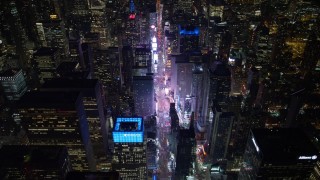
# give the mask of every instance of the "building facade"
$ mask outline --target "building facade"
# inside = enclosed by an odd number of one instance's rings
[[[106,121],[105,107],[104,96],[101,83],[96,79],[76,79],[72,80],[68,79],[52,79],[45,82],[40,90],[43,91],[50,92],[59,91],[63,93],[66,92],[78,91],[82,93],[83,97],[82,99],[83,101],[86,118],[87,118],[90,135],[90,139],[93,147],[93,151],[97,167],[95,168],[102,171],[108,169],[107,160],[107,154],[106,154],[108,147],[107,143],[108,135],[109,125]]]
[[[58,91],[54,92],[28,92],[17,102],[17,115],[18,113],[17,121],[20,121],[23,128],[25,129],[30,145],[63,145],[67,147],[70,158],[71,165],[73,170],[83,171],[84,170],[95,170],[95,164],[90,136],[87,117],[86,118],[82,94],[78,92],[61,92]]]
[[[10,100],[17,100],[22,97],[22,96],[27,90],[27,88],[24,76],[22,72],[22,70],[8,70],[0,74],[0,79],[1,85],[4,91],[4,93],[7,99]]]
[[[146,117],[144,116],[149,116],[153,115],[155,111],[154,104],[154,84],[153,77],[150,75],[146,76],[134,76],[133,79],[133,93],[134,103],[135,113],[136,115]]]
[[[147,171],[146,148],[146,144],[144,138],[144,125],[142,117],[118,117],[116,120],[113,133],[114,148],[114,152],[113,163],[112,162],[113,169],[120,173],[120,175],[123,179],[132,180],[143,180],[147,179]]]
[[[64,146],[53,146],[45,145],[37,146],[9,145],[5,145],[0,150],[0,156],[2,160],[0,164],[1,171],[0,176],[1,179],[15,179],[19,180],[28,179],[64,179],[69,171],[71,171],[71,165],[69,159],[67,148]]]
[[[244,156],[244,161],[239,174],[239,179],[243,180],[264,179],[309,179],[313,169],[315,166],[319,156],[319,152],[304,133],[302,130],[294,128],[282,129],[252,129],[249,136]]]

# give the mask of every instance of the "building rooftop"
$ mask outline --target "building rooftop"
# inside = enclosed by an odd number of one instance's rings
[[[213,64],[213,65],[210,69],[210,70],[212,74],[212,75],[219,76],[231,76],[231,73],[227,66],[223,62],[219,61],[215,61]]]
[[[180,35],[191,35],[198,36],[200,32],[199,27],[189,26],[179,26],[179,28],[180,32],[179,30]]]
[[[28,92],[17,102],[17,106],[20,107],[62,107],[60,108],[67,107],[75,107],[75,105],[80,94],[80,92],[79,91],[67,92],[58,91],[50,92],[45,92],[35,91],[33,92]]]
[[[86,33],[84,37],[86,38],[84,39],[87,39],[98,40],[100,35],[98,34],[100,33],[95,33],[89,32],[91,33]]]
[[[152,80],[153,82],[153,76],[149,75],[145,76],[133,76],[133,80],[136,80],[134,81],[139,80]]]
[[[116,124],[114,130],[115,131],[142,131],[143,121],[141,117],[118,117],[116,120]]]
[[[48,56],[53,55],[57,50],[58,52],[58,48],[51,48],[47,47],[43,47],[41,48],[36,51],[35,50],[34,56]]]
[[[301,129],[295,128],[282,128],[280,129],[253,129],[252,131],[253,137],[252,141],[258,152],[261,152],[263,159],[264,163],[270,163],[274,164],[277,163],[281,164],[286,163],[292,163],[296,162],[300,160],[316,160],[318,155],[318,151],[306,135]]]
[[[61,62],[57,68],[58,73],[62,73],[75,71],[76,68],[78,64],[78,62]]]
[[[151,49],[149,48],[136,48],[135,51],[137,53],[150,53],[151,51]]]
[[[63,165],[68,155],[67,150],[65,146],[58,146],[48,145],[34,146],[12,145],[4,145],[0,150],[0,167],[4,168],[8,168],[13,167],[18,168],[28,164],[29,167],[33,169],[42,169],[55,168],[60,169]]]
[[[0,73],[0,77],[12,77],[16,75],[20,70],[18,69],[9,69],[5,71]]]
[[[117,172],[69,172],[67,175],[66,180],[100,180],[119,180],[121,179],[119,173]]]
[[[59,89],[64,88],[70,90],[81,89],[94,88],[97,86],[98,80],[99,79],[71,79],[55,78],[57,79],[52,79],[46,80],[42,86],[42,89]]]
[[[116,143],[142,143],[144,140],[144,128],[143,121],[142,117],[117,117],[114,128],[113,133],[113,141]]]

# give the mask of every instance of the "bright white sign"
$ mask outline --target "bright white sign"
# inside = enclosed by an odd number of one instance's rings
[[[298,160],[299,159],[302,160],[313,160],[317,159],[317,155],[312,155],[314,156],[299,156]]]
[[[252,136],[252,140],[255,147],[257,151],[258,152],[259,152],[259,148],[254,138]]]

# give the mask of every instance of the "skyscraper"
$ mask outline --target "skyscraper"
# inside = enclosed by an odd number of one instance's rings
[[[219,105],[222,109],[226,109],[227,104],[231,88],[231,75],[230,71],[226,65],[226,64],[221,61],[215,61],[210,69],[210,86],[209,99],[209,103],[211,103],[214,105]]]
[[[95,170],[95,164],[87,119],[85,113],[82,94],[78,92],[61,92],[57,91],[55,92],[28,92],[18,101],[17,106],[18,122],[20,120],[22,125],[26,132],[30,145],[63,145],[67,147],[73,169],[81,171],[84,170]]]
[[[239,174],[239,180],[260,179],[309,179],[312,171],[318,159],[319,153],[315,147],[301,129],[291,128],[286,129],[252,129],[249,136],[244,156],[244,161]]]
[[[0,79],[1,85],[4,91],[4,93],[7,99],[10,100],[18,100],[27,90],[27,88],[24,76],[23,75],[22,70],[16,70],[10,69],[12,70],[8,70],[2,73],[0,73]]]
[[[60,62],[60,54],[58,49],[56,48],[55,48],[44,47],[39,49],[33,54],[34,58],[34,61],[36,65],[36,70],[37,68],[38,76],[41,84],[42,83],[43,83],[45,78],[52,78],[56,77],[56,69],[58,66]]]
[[[193,170],[195,167],[195,162],[194,164],[195,158],[195,147],[196,145],[195,136],[194,121],[191,121],[189,129],[182,129],[182,127],[179,131],[178,138],[177,153],[176,164],[175,175],[175,179],[179,180],[183,180],[186,179],[186,176],[191,176],[195,175]]]
[[[70,32],[69,35],[69,42],[70,60],[73,62],[78,62],[83,70],[87,69],[84,61],[84,52],[83,52],[81,40],[79,35],[75,32]]]
[[[62,57],[67,57],[69,54],[69,45],[68,40],[66,34],[65,26],[63,21],[55,18],[52,18],[52,19],[48,21],[38,22],[36,23],[38,35],[40,39],[43,48],[44,47],[56,48],[60,51],[59,52]]]
[[[66,180],[76,180],[74,179],[82,180],[97,179],[114,180],[122,180],[118,172],[80,172],[72,171],[74,172],[69,172],[67,175]]]
[[[72,170],[69,159],[67,148],[63,146],[47,146],[49,145],[33,146],[8,145],[4,146],[0,149],[0,159],[1,157],[0,166],[0,178],[3,179],[64,179],[68,172]]]
[[[65,1],[65,8],[64,6],[65,12],[65,18],[66,16],[68,26],[73,28],[81,32],[81,33],[85,33],[90,32],[91,26],[91,12],[89,8],[89,4],[87,0],[67,0],[69,1]]]
[[[228,151],[228,147],[230,139],[233,122],[235,117],[234,113],[230,112],[223,112],[222,113],[221,108],[217,107],[215,109],[214,115],[215,113],[210,134],[210,145],[210,156],[212,157],[213,161],[214,162],[218,162],[217,161],[226,159],[226,156]]]
[[[7,18],[1,18],[1,29],[3,34],[4,32],[4,36],[9,44],[13,45],[15,49],[15,53],[19,56],[19,60],[16,65],[16,68],[21,68],[22,70],[26,70],[29,66],[30,64],[26,63],[30,60],[29,57],[28,50],[27,46],[28,38],[26,34],[22,19],[21,18],[22,16],[18,10],[17,5],[15,1],[2,1],[1,4],[1,16]]]
[[[133,94],[134,102],[135,114],[141,116],[146,117],[144,116],[149,116],[153,115],[155,111],[154,104],[154,83],[153,78],[150,74],[146,76],[134,76],[133,79]]]
[[[90,138],[93,148],[93,152],[96,162],[97,166],[97,170],[104,170],[108,168],[106,158],[107,160],[107,144],[109,125],[106,121],[106,116],[104,112],[105,108],[104,96],[101,83],[96,79],[72,79],[74,80],[66,79],[53,79],[45,82],[42,87],[41,91],[53,92],[58,91],[62,93],[68,92],[77,91],[81,92],[83,96],[82,100],[84,105],[85,114],[88,121],[89,130],[90,134]]]
[[[147,72],[151,72],[151,50],[147,48],[137,48],[136,47],[135,52],[134,67],[141,67],[148,68],[149,71]]]
[[[113,133],[114,149],[114,154],[112,166],[114,170],[118,171],[123,179],[132,180],[145,180],[147,177],[146,170],[147,172],[146,151],[146,144],[144,138],[144,125],[142,117],[118,117],[116,120]]]
[[[108,105],[117,105],[119,102],[119,92],[121,89],[122,82],[121,67],[119,48],[115,47],[111,47],[106,50],[99,50],[95,52],[94,65],[94,78],[99,78],[105,90],[108,97],[108,99],[106,99]]]
[[[200,31],[199,27],[187,26],[179,26],[179,52],[182,53],[189,51],[192,51],[199,50],[199,37]]]
[[[184,117],[187,113],[187,108],[185,108],[186,100],[187,102],[186,98],[190,99],[190,96],[192,92],[192,70],[194,65],[193,62],[190,62],[188,56],[185,54],[181,55],[179,55],[174,57],[175,62],[172,63],[172,83],[171,85],[174,90],[174,98],[176,102],[176,107],[178,114],[184,122],[188,124],[190,119],[188,118],[184,119]],[[188,112],[189,117],[191,113],[192,112]]]

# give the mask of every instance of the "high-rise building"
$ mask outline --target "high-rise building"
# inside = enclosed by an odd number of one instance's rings
[[[177,152],[176,163],[175,175],[175,179],[181,180],[186,179],[187,176],[193,176],[194,174],[195,162],[194,164],[195,158],[195,149],[196,143],[195,136],[194,121],[191,121],[190,126],[188,129],[182,129],[182,127],[179,131],[178,138]]]
[[[179,40],[178,38],[179,46],[179,52],[182,53],[189,51],[199,50],[199,39],[200,31],[199,27],[189,26],[179,26]]]
[[[11,145],[5,145],[0,150],[1,163],[0,161],[0,179],[16,179],[20,180],[27,179],[64,179],[69,171],[71,171],[71,165],[69,159],[67,148],[64,146],[51,146],[47,145],[35,146]]]
[[[98,179],[115,180],[122,180],[118,172],[80,172],[72,171],[74,172],[69,172],[67,175],[66,180],[73,180],[77,179],[81,180]]]
[[[90,32],[91,20],[91,12],[89,8],[89,4],[87,0],[67,0],[69,1],[65,1],[65,8],[64,6],[65,12],[65,16],[67,20],[68,27],[71,27],[80,31],[80,32],[86,34],[84,33]]]
[[[80,171],[87,170],[94,170],[96,169],[90,136],[87,117],[86,117],[82,94],[78,92],[63,92],[59,91],[51,92],[35,92],[27,92],[17,103],[17,121],[21,121],[22,127],[25,129],[30,145],[63,145],[67,147],[70,158],[72,169]]]
[[[136,115],[144,117],[153,115],[155,111],[154,104],[154,84],[153,77],[152,75],[149,75],[145,76],[134,76],[133,79],[133,93],[134,103],[135,113]]]
[[[0,73],[0,79],[1,85],[3,89],[5,95],[8,100],[18,100],[27,90],[27,88],[24,76],[22,72],[22,70],[16,70],[10,69],[12,70],[8,70],[2,73]]]
[[[1,18],[1,33],[9,45],[13,45],[13,48],[15,48],[15,54],[17,54],[19,59],[18,60],[15,66],[15,68],[20,68],[23,70],[27,70],[30,66],[31,65],[27,63],[30,59],[28,51],[29,48],[27,46],[28,42],[28,38],[26,33],[25,28],[23,25],[23,19],[22,21],[21,17],[25,16],[19,12],[17,6],[18,6],[16,2],[14,1],[2,1],[0,6],[4,8],[1,9],[1,16],[6,18]]]
[[[209,103],[215,105],[219,105],[222,109],[226,109],[229,96],[231,89],[231,75],[230,71],[227,66],[223,62],[219,61],[215,61],[210,69],[210,86],[209,99]]]
[[[192,91],[192,70],[194,65],[193,62],[190,62],[188,56],[184,54],[183,55],[179,55],[174,57],[174,61],[176,61],[172,63],[172,71],[171,86],[173,87],[174,91],[174,98],[176,102],[176,108],[180,119],[183,119],[183,122],[188,123],[190,119],[188,118],[183,118],[186,114],[187,109],[185,106],[187,101],[189,101]],[[189,117],[191,113],[192,112],[188,112]],[[188,98],[188,100],[185,99]]]
[[[244,156],[244,161],[239,174],[239,179],[243,180],[258,179],[309,179],[312,171],[315,165],[318,160],[319,152],[304,133],[301,129],[291,128],[283,129],[252,129],[249,136]]]
[[[210,132],[210,145],[209,143],[210,151],[210,155],[212,158],[214,163],[221,160],[225,160],[227,155],[229,142],[230,141],[231,131],[235,116],[234,113],[230,112],[222,112],[220,108],[216,106],[214,113],[214,118]]]
[[[49,78],[54,78],[56,75],[56,69],[58,66],[60,62],[60,54],[58,49],[56,48],[43,47],[39,49],[33,54],[34,58],[34,61],[36,65],[36,71],[37,69],[39,79],[41,84],[44,82],[44,79]]]
[[[197,129],[200,134],[198,134],[202,136],[205,131],[206,127],[206,122],[208,118],[207,115],[209,114],[207,113],[208,107],[208,102],[207,98],[209,93],[209,87],[207,83],[208,83],[209,79],[209,74],[207,70],[207,64],[205,63],[195,63],[193,68],[192,75],[192,95],[191,93],[192,101],[192,110],[194,113],[195,122],[197,123]]]
[[[191,14],[192,10],[193,2],[192,0],[179,0],[177,6],[175,7],[177,7],[181,10],[186,14]]]
[[[67,57],[69,54],[69,45],[68,40],[66,34],[65,26],[63,21],[58,19],[52,18],[54,19],[52,19],[48,21],[44,21],[36,23],[37,30],[41,45],[44,47],[56,48],[60,51],[59,52],[62,57]]]
[[[75,32],[70,32],[69,35],[69,42],[70,60],[73,62],[78,62],[83,70],[87,69],[86,68],[86,65],[84,61],[84,52],[83,52],[81,40],[79,35]]]
[[[94,78],[96,78],[100,80],[105,91],[108,97],[106,100],[107,105],[111,105],[116,106],[120,103],[119,100],[119,93],[121,89],[122,79],[121,72],[121,68],[119,48],[115,47],[111,47],[106,50],[99,50],[95,52],[94,65]]]
[[[113,161],[112,165],[113,169],[120,173],[120,175],[123,179],[132,180],[145,180],[147,177],[146,146],[144,138],[144,125],[142,117],[118,117],[116,120],[113,133],[114,149],[114,154]]]
[[[108,14],[106,12],[106,2],[104,1],[88,0],[90,10],[92,15],[91,24],[91,32],[99,33],[100,35],[100,48],[105,49],[110,46],[108,43],[109,33],[111,28],[110,28],[108,23],[107,22],[107,18]]]
[[[93,148],[93,152],[96,162],[97,166],[97,170],[104,170],[108,168],[107,161],[107,143],[109,126],[106,120],[106,116],[104,112],[105,108],[104,96],[101,83],[96,79],[51,79],[44,83],[40,90],[49,92],[50,91],[59,91],[62,93],[66,92],[79,91],[83,94],[83,98],[82,98],[84,106],[85,114],[88,121],[89,130],[90,134],[90,138]]]
[[[74,62],[61,62],[57,68],[56,70],[57,76],[57,77],[61,78],[74,79],[90,79],[90,74],[89,70],[82,70],[79,64],[80,63]]]
[[[147,162],[148,174],[153,171],[156,170],[157,166],[157,150],[156,133],[151,132],[147,132],[147,143],[146,152]],[[156,132],[156,130],[153,131]]]
[[[135,50],[134,67],[143,67],[148,68],[149,72],[151,72],[151,50],[147,48],[136,48]]]
[[[122,49],[122,55],[123,59],[122,64],[123,62],[123,67],[122,73],[124,85],[128,87],[131,87],[132,81],[132,68],[134,64],[134,60],[133,51],[131,46],[124,46]]]

